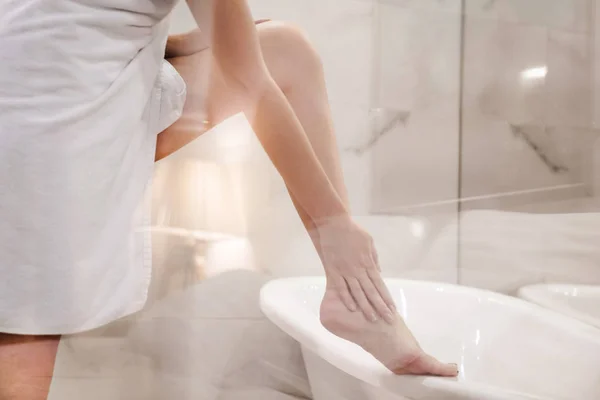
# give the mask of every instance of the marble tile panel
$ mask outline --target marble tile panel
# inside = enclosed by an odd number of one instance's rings
[[[546,77],[548,73],[547,40],[547,29],[529,26],[519,26],[497,22],[468,18],[465,25],[464,64],[464,98],[463,111],[464,115],[479,113],[514,124],[531,123],[543,123],[545,115],[546,95]]]
[[[593,7],[593,0],[466,0],[466,13],[471,17],[496,20],[513,23],[555,28],[575,32],[589,32],[593,25],[590,17]]]
[[[546,101],[546,110],[545,121],[547,125],[563,127],[588,128],[592,127],[592,110],[593,98],[591,81],[593,83],[591,48],[591,39],[589,35],[572,33],[554,30],[548,31],[547,52]]]
[[[461,0],[376,0],[379,4],[391,5],[413,9],[443,12],[459,13],[461,9]]]
[[[451,14],[396,6],[382,3],[381,8],[379,79],[377,85],[377,106],[389,113],[400,113],[408,116],[373,146],[373,204],[376,211],[435,202],[454,200],[457,196],[458,162],[459,71],[460,59],[460,16]]]

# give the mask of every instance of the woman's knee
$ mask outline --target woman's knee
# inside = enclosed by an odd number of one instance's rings
[[[271,61],[274,65],[285,65],[286,69],[306,73],[322,73],[323,67],[321,58],[304,31],[300,28],[289,23],[277,21],[269,21],[258,25],[258,30],[264,57],[267,62]]]

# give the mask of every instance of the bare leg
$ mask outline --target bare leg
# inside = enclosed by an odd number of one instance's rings
[[[284,93],[297,116],[320,162],[339,195],[347,203],[347,195],[339,160],[320,59],[301,32],[286,24],[271,22],[259,25],[258,30],[264,59],[272,77]],[[360,312],[350,312],[342,302],[335,291],[328,288],[321,306],[321,319],[324,326],[336,335],[359,345],[372,354],[392,371],[398,374],[429,374],[453,376],[457,373],[456,366],[441,363],[423,352],[402,319],[397,315],[392,325],[382,321],[373,324]],[[213,124],[249,106],[241,99],[227,97],[227,90],[219,87],[219,73],[212,73],[211,83],[197,70],[211,66],[210,49],[200,53],[183,55],[169,60],[185,79],[188,86],[188,96],[183,117],[159,136],[159,145],[164,134],[163,143],[177,143],[160,154],[166,154],[202,133],[198,121],[202,119],[200,107],[212,109],[211,115],[219,116]],[[317,251],[321,252],[313,222],[292,196],[293,201],[304,224],[316,243]],[[206,87],[210,87],[218,96],[212,95],[210,104],[202,104],[206,99]],[[206,79],[199,80],[198,74]]]
[[[341,168],[327,94],[322,65],[319,56],[302,33],[289,25],[273,22],[258,26],[263,56],[271,74],[284,93],[301,123],[318,158],[342,200],[349,206],[347,193]],[[456,366],[443,364],[423,353],[416,340],[401,318],[397,318],[393,326],[384,322],[374,323],[367,321],[362,313],[349,311],[337,296],[335,291],[328,289],[321,307],[322,324],[336,335],[360,345],[375,356],[392,371],[398,374],[435,374],[452,376],[456,374]],[[292,200],[307,230],[314,236],[317,232],[314,224],[290,192]],[[319,252],[318,237],[315,241]]]
[[[349,201],[341,167],[327,93],[322,64],[320,58],[310,43],[300,31],[286,24],[277,22],[269,22],[258,26],[258,30],[264,59],[271,75],[282,90],[300,121],[311,144],[320,162],[341,199],[349,210]],[[305,227],[313,239],[316,248],[321,256],[321,251],[315,223],[302,208],[292,192],[288,190],[291,198]]]
[[[0,333],[0,400],[47,400],[50,386],[52,380],[54,365],[60,337],[56,336],[24,336],[4,334]]]
[[[270,22],[258,26],[258,30],[263,56],[270,73],[285,95],[301,123],[316,154],[342,200],[348,205],[348,198],[341,168],[330,110],[323,70],[320,58],[312,46],[300,31],[286,24],[275,22]]]

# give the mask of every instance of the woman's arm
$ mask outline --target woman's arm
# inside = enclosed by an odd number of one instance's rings
[[[251,122],[260,142],[287,185],[307,214],[315,221],[325,220],[334,217],[348,217],[348,212],[320,164],[306,136],[303,132],[303,128],[284,95],[270,75],[263,59],[254,21],[245,0],[187,0],[191,11],[211,46],[215,63],[214,68],[218,68],[220,78],[228,89],[230,98],[244,99],[244,111]],[[220,96],[220,93],[211,93],[209,88],[209,96]]]

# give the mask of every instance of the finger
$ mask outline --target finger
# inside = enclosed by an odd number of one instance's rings
[[[367,319],[372,322],[377,322],[378,318],[375,310],[367,298],[359,281],[356,278],[352,277],[346,279],[351,293],[354,299],[360,308]]]
[[[397,309],[395,302],[387,286],[383,280],[381,275],[379,272],[375,271],[368,270],[367,273],[377,290],[380,295],[392,313],[396,313]]]
[[[390,324],[394,323],[394,316],[392,312],[380,294],[378,290],[373,283],[368,273],[364,272],[361,275],[359,282],[368,300],[380,316],[382,316],[384,320]]]
[[[352,312],[356,312],[358,307],[353,297],[350,292],[347,284],[345,279],[341,276],[337,275],[329,278],[330,281],[332,281],[333,285],[341,300],[348,310]]]

